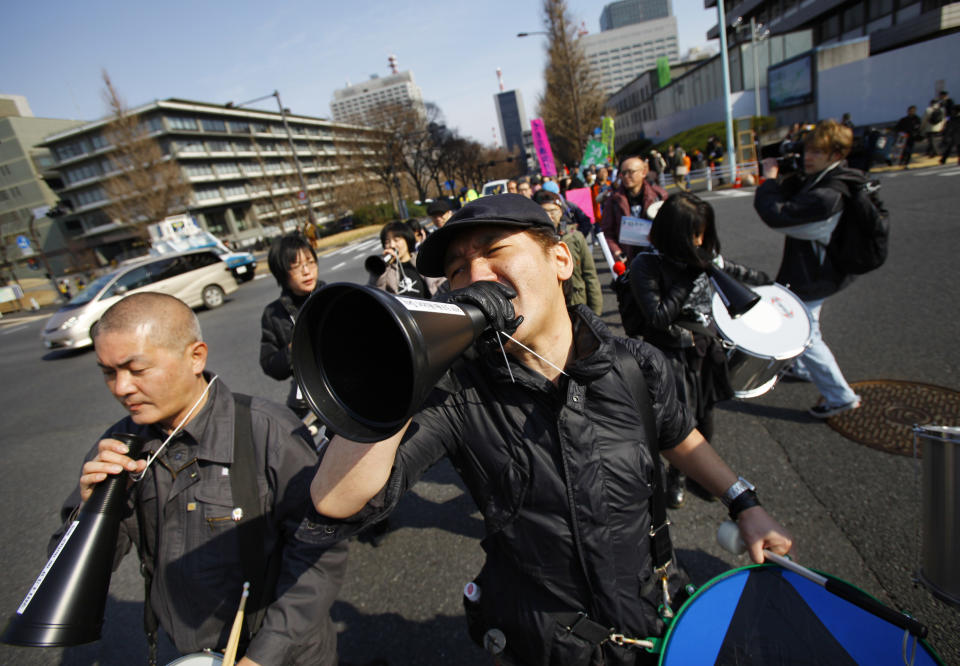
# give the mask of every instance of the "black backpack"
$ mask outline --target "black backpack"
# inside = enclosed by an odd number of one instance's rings
[[[944,112],[941,106],[936,106],[931,112],[929,118],[929,124],[934,125],[939,124],[944,118]]]
[[[844,211],[826,249],[833,265],[840,272],[851,275],[860,275],[879,268],[887,259],[890,229],[889,214],[877,194],[881,184],[876,180],[869,180],[863,172],[847,168],[839,168],[832,172],[824,185],[840,192],[844,198]]]

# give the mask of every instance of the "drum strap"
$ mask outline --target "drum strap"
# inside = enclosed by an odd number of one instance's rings
[[[636,358],[623,344],[617,341],[615,347],[628,383],[629,389],[637,404],[643,425],[646,442],[652,462],[653,490],[650,501],[651,517],[651,553],[655,570],[664,570],[671,562],[673,550],[669,532],[669,522],[667,517],[655,419],[647,388],[647,384]]]
[[[263,514],[258,495],[257,468],[252,428],[251,396],[234,393],[235,407],[234,452],[230,473],[231,491],[234,503],[243,513],[237,524],[241,563],[244,579],[250,583],[251,597],[250,611],[244,615],[247,632],[245,643],[255,634],[264,616],[269,597],[268,579],[275,578],[276,562],[268,572],[264,548],[265,538],[263,522]]]
[[[664,590],[666,591],[667,568],[671,563],[673,551],[669,533],[659,453],[657,432],[654,415],[647,388],[647,384],[636,358],[621,342],[616,341],[614,345],[630,391],[638,408],[642,422],[646,443],[652,460],[652,493],[650,501],[651,523],[650,531],[653,566],[656,575],[664,580]],[[610,639],[619,645],[649,646],[646,641],[628,638],[590,619],[584,612],[551,612],[554,619],[574,635],[597,646]],[[665,613],[672,613],[669,608],[669,598],[664,598]]]

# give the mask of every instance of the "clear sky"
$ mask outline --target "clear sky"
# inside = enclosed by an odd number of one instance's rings
[[[485,144],[492,143],[497,120],[492,97],[497,91],[496,67],[502,68],[506,89],[520,89],[530,118],[535,116],[545,60],[544,37],[516,38],[516,32],[543,30],[539,0],[482,0],[477,2],[422,0],[415,4],[376,1],[284,0],[272,2],[233,0],[142,2],[137,0],[35,1],[5,3],[4,57],[0,60],[0,93],[26,95],[35,116],[94,120],[108,113],[102,97],[101,69],[106,69],[129,107],[171,97],[214,103],[243,102],[278,90],[285,106],[301,114],[329,118],[332,91],[348,82],[359,83],[373,74],[388,75],[387,55],[397,55],[400,70],[412,70],[425,99],[440,105],[448,125]],[[673,0],[673,10],[678,20],[681,55],[691,47],[707,45],[705,33],[716,21],[715,10],[703,10],[703,0]],[[605,3],[600,0],[568,0],[569,13],[592,33],[599,31],[599,16]],[[261,107],[275,110],[275,101],[269,98]]]

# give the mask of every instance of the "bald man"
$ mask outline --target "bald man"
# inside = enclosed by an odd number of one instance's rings
[[[127,511],[116,548],[116,562],[136,545],[147,581],[148,623],[157,620],[182,654],[208,649],[224,651],[245,580],[253,579],[246,610],[248,624],[238,652],[241,664],[336,664],[336,635],[328,614],[345,572],[346,547],[325,549],[299,542],[292,538],[305,510],[310,480],[319,459],[311,441],[289,409],[260,399],[234,396],[223,382],[205,370],[208,350],[194,312],[178,299],[160,293],[138,293],[119,301],[104,314],[93,333],[97,361],[108,389],[129,415],[109,428],[87,456],[78,486],[62,507],[63,526],[51,541],[51,551],[97,483],[124,470],[143,479],[130,485]],[[146,440],[144,450],[159,455],[149,466],[145,460],[128,458],[126,445],[109,435],[129,432]],[[242,483],[256,477],[256,487]]]

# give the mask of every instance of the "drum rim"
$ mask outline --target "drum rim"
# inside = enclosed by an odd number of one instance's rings
[[[700,595],[727,578],[755,569],[778,568],[786,572],[793,573],[775,563],[766,562],[761,564],[751,563],[721,573],[709,580],[696,590],[684,603],[669,622],[668,629],[659,642],[658,665],[662,664],[673,633],[685,611]],[[868,592],[838,576],[807,566],[811,571],[845,584],[851,587],[885,607],[889,606]],[[919,643],[927,649],[935,662],[941,666],[945,666],[945,663],[938,653],[929,643],[926,639],[919,639]],[[648,652],[656,652],[656,650],[648,650]]]

